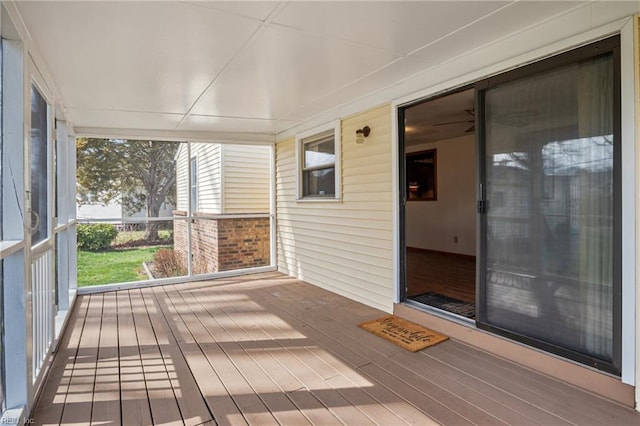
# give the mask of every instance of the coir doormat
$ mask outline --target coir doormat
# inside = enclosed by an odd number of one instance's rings
[[[361,328],[387,340],[403,348],[413,352],[419,351],[425,348],[439,343],[448,339],[448,337],[431,330],[392,315],[388,315],[381,318],[365,322],[358,325]]]

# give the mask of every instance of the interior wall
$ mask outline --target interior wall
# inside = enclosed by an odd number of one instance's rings
[[[463,137],[408,147],[406,153],[417,152],[435,148],[437,159],[437,201],[406,201],[406,242],[409,247],[476,256],[476,196],[475,191],[476,169],[475,142],[473,134]]]

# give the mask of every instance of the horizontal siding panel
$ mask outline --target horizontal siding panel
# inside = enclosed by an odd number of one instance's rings
[[[276,193],[278,266],[283,271],[314,284],[353,299],[387,311],[391,310],[393,302],[392,219],[391,129],[390,106],[386,105],[342,121],[342,140],[340,146],[342,157],[341,169],[342,173],[341,202],[300,202],[296,200],[296,177],[295,138],[276,143]],[[372,127],[372,132],[363,145],[356,144],[353,135],[364,123]]]
[[[245,205],[258,205],[265,206],[264,202],[262,199],[263,194],[257,193],[254,196],[249,193],[249,197],[240,197],[239,195],[229,196],[226,200],[228,204],[234,201],[239,204],[241,203]],[[266,206],[266,211],[269,211],[269,205]]]
[[[359,202],[367,202],[371,201],[372,197],[371,193],[354,193],[346,192],[343,197],[344,204],[356,201]],[[391,192],[382,192],[375,195],[375,200],[387,202],[391,203],[393,196]]]
[[[354,261],[362,264],[361,270],[368,271],[370,267],[376,268],[383,267],[391,267],[392,263],[391,256],[392,252],[390,247],[380,248],[376,248],[371,246],[350,244],[348,242],[341,246],[335,243],[335,240],[330,240],[319,238],[309,238],[298,235],[294,238],[289,238],[285,235],[279,236],[279,242],[282,244],[283,248],[288,247],[292,249],[302,250],[302,253],[318,253],[325,254],[335,250],[335,254],[341,259],[340,263],[347,261]],[[354,263],[354,268],[359,269]],[[313,247],[313,250],[308,248]]]
[[[344,211],[358,209],[360,204],[365,206],[361,209],[367,209],[366,205],[371,203],[380,204],[384,204],[383,210],[387,210],[392,198],[392,193],[380,193],[375,197],[375,201],[371,201],[372,197],[370,193],[362,193],[355,194],[347,193],[343,195],[343,202],[334,204],[343,206]],[[295,197],[293,195],[285,197],[279,198],[277,205],[279,208],[290,207],[299,204],[309,204],[304,202],[297,202]],[[277,187],[275,191],[280,191]],[[390,210],[388,214],[392,214]]]
[[[365,247],[370,247],[374,250],[378,249],[383,250],[388,250],[391,246],[391,242],[387,237],[387,231],[373,231],[370,233],[363,233],[361,229],[359,233],[336,232],[331,234],[322,229],[314,229],[306,227],[286,225],[280,224],[278,228],[282,231],[277,235],[297,241],[299,236],[301,241],[307,241],[310,245],[316,240],[323,242],[323,240],[325,245],[330,246],[332,241],[334,246],[345,247],[353,247],[355,251]]]
[[[303,265],[304,270],[304,274],[308,276],[311,274],[318,276],[322,276],[327,284],[328,288],[337,293],[347,291],[353,294],[380,305],[385,304],[385,300],[393,300],[386,288],[386,283],[391,281],[391,277],[365,277],[359,274],[353,275],[347,274],[350,272],[349,268],[341,268],[335,265],[329,265],[325,270],[323,266],[316,263],[310,263]],[[340,275],[339,279],[334,278],[336,274]],[[393,304],[386,301],[387,306]],[[290,267],[296,267],[292,263]]]
[[[347,229],[342,229],[341,236],[332,238],[337,243],[344,242],[348,243],[356,239],[364,241],[377,241],[377,246],[382,247],[386,247],[386,245],[390,239],[390,231],[382,231],[372,230],[366,233],[363,233],[364,228],[357,232],[347,232]],[[283,225],[279,219],[278,224],[279,228],[284,235],[288,233],[294,238],[298,233],[302,233],[313,236],[314,235],[331,234],[327,232],[326,228],[320,226],[315,228],[308,226],[303,227],[299,226]],[[339,232],[333,232],[336,234]]]
[[[187,210],[188,204],[188,181],[187,158],[187,151],[186,146],[181,146],[180,151],[176,160],[176,210]]]
[[[383,283],[367,283],[369,287],[364,284],[362,280],[336,274],[326,271],[312,263],[299,265],[296,269],[296,264],[289,264],[290,268],[283,267],[283,272],[295,276],[299,276],[298,278],[319,287],[351,299],[360,301],[365,304],[383,311],[391,312],[393,308],[392,297],[392,291],[387,292],[373,290],[377,288],[383,289],[387,286]]]
[[[344,177],[343,181],[343,185],[351,185],[365,183],[380,183],[388,185],[388,190],[391,190],[391,172],[379,172],[377,173],[365,174],[361,175],[349,176]]]
[[[232,187],[255,187],[255,180],[252,176],[239,175],[235,175],[232,181],[227,181],[227,188]],[[227,171],[227,177],[229,174]],[[268,169],[266,173],[268,174]]]
[[[392,279],[391,274],[375,274],[367,273],[356,270],[350,266],[345,267],[325,257],[322,262],[312,261],[310,257],[307,257],[308,260],[306,266],[307,270],[315,273],[324,275],[333,282],[345,281],[349,281],[353,282],[353,287],[361,289],[371,293],[384,294],[389,290],[385,288],[386,283]],[[295,263],[288,263],[289,267],[295,267]],[[286,248],[281,252],[286,256]],[[376,283],[383,285],[376,286]],[[337,259],[337,256],[332,259]]]
[[[197,156],[198,162],[198,211],[207,213],[216,214],[221,213],[221,206],[220,202],[221,192],[221,185],[220,181],[221,175],[221,151],[220,144],[193,143],[192,146],[192,155]]]
[[[341,209],[337,208],[331,209],[327,209],[323,212],[319,212],[307,209],[283,208],[279,213],[279,217],[283,219],[292,218],[295,216],[304,216],[312,220],[319,222],[333,223],[340,224],[332,221],[334,219],[346,219],[386,221],[391,221],[391,216],[388,211],[364,211]],[[347,222],[348,224],[352,222]]]
[[[389,220],[391,220],[391,213],[389,209],[389,204],[388,200],[370,201],[370,195],[366,201],[354,201],[346,203],[336,203],[340,208],[341,211],[349,212],[350,211],[358,211],[361,215],[363,211],[382,211],[387,212],[389,216]],[[296,206],[290,207],[290,203],[282,202],[278,204],[283,212],[291,212],[296,211]]]
[[[390,153],[383,153],[372,156],[355,156],[351,158],[343,158],[342,163],[343,168],[346,172],[348,177],[349,173],[347,170],[352,167],[361,167],[365,168],[370,171],[373,170],[380,170],[375,167],[382,167],[386,171],[391,169],[391,157]]]
[[[347,173],[347,179],[357,176],[365,176],[371,174],[383,173],[387,173],[391,174],[391,169],[390,165],[377,165],[378,169],[372,168],[369,164],[365,164],[361,166],[350,166]],[[388,162],[391,162],[390,158]]]
[[[350,261],[342,257],[307,249],[293,248],[289,247],[289,249],[296,250],[297,253],[310,259],[315,259],[314,263],[317,267],[329,269],[334,273],[339,273],[344,276],[348,276],[354,278],[360,278],[370,283],[382,280],[383,281],[391,278],[387,273],[391,265],[386,268],[369,264],[364,264],[357,261]],[[287,247],[283,245],[283,253],[287,253]]]
[[[246,194],[255,194],[261,199],[265,196],[264,191],[269,191],[269,185],[260,185],[250,184],[240,183],[242,184],[235,183],[225,185],[226,197],[235,197],[239,199],[244,198],[244,199],[248,198]]]
[[[224,182],[223,201],[225,213],[243,213],[270,212],[270,178],[271,147],[243,145],[223,145]]]
[[[334,217],[328,218],[321,215],[315,216],[315,220],[297,215],[291,215],[287,217],[283,216],[277,218],[281,221],[287,221],[293,225],[296,225],[311,229],[318,229],[327,232],[344,232],[353,235],[361,235],[362,230],[367,230],[367,232],[375,232],[386,236],[390,235],[390,221],[382,221],[344,218]]]
[[[338,234],[332,235],[323,230],[321,231],[312,229],[287,227],[281,224],[278,229],[282,231],[277,235],[281,235],[284,238],[297,239],[299,235],[302,238],[323,240],[328,241],[332,241],[336,244],[348,244],[354,246],[359,246],[386,249],[389,243],[388,239],[384,236],[373,236],[369,234],[365,235],[358,235],[356,239],[353,235],[343,234]]]
[[[369,183],[351,184],[346,181],[343,185],[343,189],[345,192],[358,193],[391,194],[391,190],[385,181],[384,184],[376,183]]]

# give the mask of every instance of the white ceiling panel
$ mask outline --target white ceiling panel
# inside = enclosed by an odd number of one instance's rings
[[[274,23],[341,39],[348,40],[370,46],[389,50],[402,54],[406,54],[457,30],[509,4],[509,1],[469,1],[455,2],[454,8],[451,1],[395,2],[292,2],[275,18]]]
[[[582,6],[589,2],[579,1],[553,1],[551,2],[518,2],[510,5],[474,24],[444,38],[437,43],[428,46],[416,52],[415,56],[439,62],[450,59],[488,44],[537,24],[554,16]],[[545,4],[542,8],[540,3]]]
[[[633,1],[616,1],[611,0],[607,1],[599,2],[593,4],[592,11],[592,21],[594,26],[602,25],[613,20],[625,18],[630,16],[639,12],[640,6],[640,1],[637,0]]]
[[[255,119],[243,118],[190,115],[176,128],[181,131],[200,131],[204,132],[209,131],[241,132],[246,133],[266,133],[270,134],[274,133],[280,129],[290,127],[299,123],[292,121]]]
[[[194,114],[266,118],[282,118],[297,108],[345,85],[393,61],[397,57],[388,52],[281,28],[269,27],[219,79],[193,110]]]
[[[409,56],[400,59],[346,86],[334,91],[325,94],[311,103],[305,104],[284,118],[294,120],[303,120],[307,117],[314,116],[337,106],[348,103],[394,85],[399,85],[402,80],[419,73],[429,67],[430,63],[426,60]]]
[[[640,2],[532,1],[324,1],[293,1],[20,1],[6,5],[12,12],[16,6],[59,95],[71,122],[78,127],[120,128],[195,131],[277,133],[308,120],[321,120],[328,111],[345,104],[356,105],[375,92],[392,93],[384,88],[406,86],[404,94],[421,89],[416,83],[435,84],[473,71],[467,64],[453,74],[438,65],[457,59],[483,67],[521,54],[638,11]],[[534,26],[541,29],[529,43],[508,36]],[[476,49],[495,43],[503,49],[489,57]],[[562,19],[546,24],[553,17],[563,14]],[[545,25],[553,28],[546,37]],[[560,25],[565,21],[582,25]]]
[[[20,2],[18,6],[49,68],[56,78],[56,83],[65,103],[72,107],[113,108],[125,110],[185,113],[206,87],[260,24],[255,21],[192,5],[169,2],[88,2]]]
[[[199,7],[207,8],[237,15],[263,21],[269,16],[278,4],[276,1],[239,1],[194,1],[189,3]]]

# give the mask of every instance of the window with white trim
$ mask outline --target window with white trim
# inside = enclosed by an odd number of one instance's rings
[[[296,147],[298,163],[298,200],[340,200],[340,135],[338,123],[304,133],[296,138]]]

